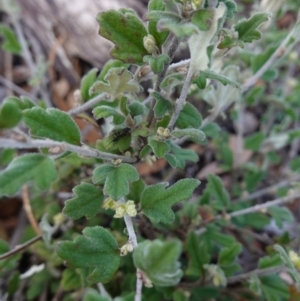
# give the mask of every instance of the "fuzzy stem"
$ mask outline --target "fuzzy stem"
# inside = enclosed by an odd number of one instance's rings
[[[101,93],[103,94],[98,95],[92,99],[88,101],[80,106],[72,109],[67,112],[70,115],[76,115],[85,111],[91,108],[95,105],[100,101],[106,98],[106,94],[105,93]]]
[[[170,65],[170,63],[166,64],[165,63],[163,71],[159,74],[158,75],[154,90],[156,92],[160,92],[160,86],[162,82],[165,77],[167,72]],[[173,37],[170,47],[167,54],[170,58],[170,62],[172,61],[175,55],[177,49],[179,45],[179,42],[177,38],[175,37]],[[147,118],[147,123],[149,127],[152,123],[154,116],[154,108],[156,101],[153,97],[151,103],[149,110],[149,112]]]
[[[62,147],[65,151],[69,151],[88,157],[100,158],[106,160],[111,160],[120,159],[124,162],[130,163],[134,163],[138,160],[135,158],[118,155],[102,152],[95,149],[90,148],[86,146],[78,146],[70,144],[65,142],[61,142],[50,140],[31,140],[26,142],[22,142],[16,141],[12,139],[0,138],[0,148],[13,148],[22,149],[41,148]]]
[[[179,98],[176,102],[176,106],[175,107],[174,112],[169,123],[168,128],[172,131],[174,127],[180,113],[184,106],[192,81],[193,75],[194,74],[191,68],[190,68],[188,72]]]
[[[258,269],[242,274],[234,276],[227,278],[227,284],[232,284],[243,281],[247,280],[253,276],[262,276],[272,274],[278,274],[278,273],[286,270],[287,269],[286,266],[274,266],[276,267],[272,267],[263,269]]]

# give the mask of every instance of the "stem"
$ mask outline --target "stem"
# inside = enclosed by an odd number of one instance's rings
[[[127,214],[125,214],[124,219],[128,234],[129,238],[129,242],[133,244],[134,249],[137,248],[138,244],[136,235],[131,217]],[[137,282],[136,280],[136,292],[134,301],[141,301],[142,297],[142,288],[143,284],[141,274],[142,273],[138,268],[136,271]],[[123,197],[120,201],[123,203],[125,203],[125,199]]]
[[[103,93],[95,97],[78,107],[72,109],[67,112],[70,115],[76,115],[85,111],[91,108],[95,105],[102,100],[106,98],[106,93]]]
[[[273,192],[282,187],[286,186],[291,183],[300,180],[300,176],[299,176],[292,179],[283,181],[274,185],[261,189],[245,197],[231,201],[234,203],[245,202],[254,199],[256,199],[268,193],[269,193]]]
[[[295,45],[299,40],[299,38],[294,37],[294,40],[289,46],[290,40],[299,28],[296,28],[300,26],[299,16],[293,28],[279,46],[276,50],[260,69],[242,85],[242,92],[245,92],[256,83],[259,78],[272,66],[274,67],[274,64],[279,62],[275,60],[282,58],[289,53],[289,52]]]
[[[32,244],[36,242],[41,239],[42,239],[42,235],[39,235],[35,237],[21,245],[16,246],[14,249],[8,252],[1,255],[0,256],[0,260],[5,259],[21,251],[26,249]]]
[[[222,219],[226,220],[230,220],[231,218],[247,214],[252,213],[266,209],[273,206],[280,205],[287,203],[292,202],[297,198],[300,198],[300,193],[281,198],[276,199],[265,203],[256,205],[248,208],[236,211],[231,213],[223,214],[218,215],[208,220],[204,221],[200,226],[204,226],[213,222],[217,220],[222,220]]]
[[[253,276],[262,276],[272,274],[276,274],[283,271],[287,269],[286,266],[274,266],[276,267],[272,267],[263,269],[258,269],[242,274],[234,276],[227,278],[227,284],[232,284],[246,280],[252,277]]]
[[[176,106],[173,114],[169,123],[168,127],[171,131],[173,129],[180,113],[184,106],[192,81],[193,76],[193,72],[191,68],[190,68],[188,72],[179,98],[176,102]]]
[[[0,148],[12,148],[23,149],[40,148],[44,147],[45,148],[57,147],[57,146],[62,148],[66,151],[70,151],[84,156],[89,157],[99,158],[110,161],[111,160],[120,159],[124,162],[129,163],[134,163],[138,160],[135,158],[112,154],[99,151],[95,149],[90,148],[86,146],[78,146],[70,144],[65,142],[61,142],[50,140],[34,140],[23,142],[16,141],[12,139],[0,138]]]
[[[164,65],[164,69],[163,70],[159,75],[158,73],[157,79],[154,90],[156,92],[160,92],[160,86],[162,82],[165,77],[167,72],[170,65],[170,63],[168,63]],[[170,58],[170,62],[172,61],[175,55],[177,49],[179,45],[179,42],[177,38],[175,37],[173,37],[170,47],[167,53],[167,54]],[[154,108],[156,101],[153,97],[151,103],[149,110],[149,112],[147,118],[147,123],[149,127],[152,123],[154,116]]]

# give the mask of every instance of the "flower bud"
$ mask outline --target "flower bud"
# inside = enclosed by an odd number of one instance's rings
[[[117,203],[116,205],[116,209],[115,207],[116,212],[114,216],[116,218],[120,218],[124,217],[124,216],[126,213],[126,208],[125,204],[121,203]]]
[[[148,53],[153,54],[154,54],[158,51],[157,50],[156,42],[153,36],[152,35],[148,35],[143,38],[143,45],[148,52]]]

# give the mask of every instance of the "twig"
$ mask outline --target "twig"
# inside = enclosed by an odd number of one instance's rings
[[[234,276],[227,278],[227,284],[232,284],[243,281],[247,280],[253,276],[262,276],[272,274],[276,274],[283,271],[287,270],[286,266],[274,266],[276,267],[272,267],[263,269],[258,269],[242,274]]]
[[[167,71],[168,73],[175,70],[179,68],[182,68],[189,67],[189,66],[191,59],[185,59],[187,60],[183,60],[179,62],[171,64],[168,69]]]
[[[133,244],[134,249],[137,248],[138,244],[136,235],[131,217],[127,214],[125,214],[124,219],[124,220],[127,230],[129,238],[129,242]],[[143,284],[141,274],[142,273],[138,268],[136,271],[136,278],[137,276],[136,285],[136,292],[134,301],[141,301],[142,299],[142,288]],[[121,202],[125,203],[125,199],[123,198],[122,197]]]
[[[232,201],[234,203],[245,202],[254,199],[256,199],[266,194],[273,192],[282,187],[286,186],[291,183],[300,180],[300,176],[296,177],[295,177],[289,180],[286,180],[268,187],[261,189],[249,195]]]
[[[106,93],[103,93],[99,95],[90,100],[78,107],[72,109],[67,112],[70,115],[76,115],[85,111],[91,108],[101,101],[102,99],[103,101],[106,97]]]
[[[225,220],[230,220],[231,218],[252,213],[259,211],[264,210],[270,207],[278,205],[282,205],[286,203],[293,202],[295,198],[300,198],[300,193],[281,198],[276,199],[262,204],[260,204],[244,209],[229,213],[217,215],[214,217],[208,220],[204,221],[200,226],[204,226],[215,221],[224,219]],[[197,233],[199,233],[198,230]]]
[[[193,72],[192,69],[189,69],[184,83],[183,86],[179,99],[176,101],[176,105],[172,116],[170,121],[168,125],[168,127],[171,131],[173,129],[180,113],[184,106],[192,81],[193,76]]]
[[[8,80],[1,75],[0,76],[0,83],[1,83],[7,87],[20,95],[25,95],[30,98],[37,102],[39,100],[34,95],[30,93],[16,85],[12,82]]]
[[[156,82],[154,89],[155,92],[160,92],[160,86],[162,82],[166,75],[168,69],[170,65],[170,63],[166,64],[165,63],[163,71],[159,74],[158,74]],[[170,62],[172,61],[175,55],[177,49],[179,45],[179,41],[178,41],[177,37],[173,37],[170,47],[167,54],[170,58]],[[154,108],[156,101],[153,97],[151,103],[149,110],[149,112],[147,118],[147,124],[150,125],[151,125],[154,117]]]
[[[26,249],[31,245],[41,239],[42,239],[42,235],[39,235],[35,237],[21,245],[16,246],[15,248],[8,252],[1,255],[0,256],[0,260],[6,259],[7,258],[17,253]]]
[[[279,46],[276,50],[265,63],[259,70],[242,85],[242,92],[245,92],[256,83],[259,78],[272,66],[275,64],[277,59],[281,58],[287,54],[294,46],[294,45],[300,40],[295,38],[293,42],[289,45],[291,39],[297,30],[299,31],[299,28],[297,28],[300,24],[299,18],[298,18],[293,28]]]
[[[41,234],[38,224],[33,214],[30,202],[28,191],[28,188],[25,184],[22,188],[22,194],[23,206],[26,213],[29,221],[36,234],[39,235]]]
[[[100,158],[106,160],[111,161],[109,160],[121,159],[123,162],[132,163],[138,162],[136,158],[112,154],[99,151],[95,149],[90,148],[86,146],[83,147],[70,144],[65,142],[61,142],[50,140],[31,140],[26,142],[22,142],[16,141],[12,139],[0,138],[0,148],[13,148],[22,149],[43,148],[60,147],[65,150],[69,151],[88,157]]]

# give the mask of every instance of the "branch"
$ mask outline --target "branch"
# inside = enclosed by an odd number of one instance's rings
[[[293,35],[297,34],[297,31],[299,31],[300,21],[298,16],[296,23],[293,28],[271,56],[257,72],[245,82],[242,86],[242,92],[245,92],[256,83],[259,78],[272,66],[274,67],[274,64],[278,63],[279,59],[283,58],[284,56],[288,54],[290,50],[294,47],[297,42],[299,41],[300,37],[296,38],[294,36],[294,40],[291,44],[291,38],[293,38]],[[275,61],[278,60],[277,62]]]
[[[221,214],[214,217],[208,220],[203,221],[202,225],[200,226],[204,226],[215,221],[224,219],[225,220],[230,220],[231,218],[247,214],[252,213],[259,211],[264,210],[270,207],[278,205],[282,205],[286,203],[293,202],[296,198],[300,198],[300,193],[281,198],[276,199],[262,204],[260,204],[244,209],[229,213]]]
[[[163,71],[159,74],[158,75],[154,90],[156,92],[160,92],[160,86],[162,82],[165,77],[167,72],[170,65],[170,63],[166,64],[165,63]],[[167,55],[170,57],[170,61],[172,61],[175,55],[177,49],[179,45],[179,42],[177,38],[175,37],[173,37],[170,47],[167,53]],[[154,116],[154,108],[156,101],[153,97],[151,103],[149,110],[149,112],[147,118],[147,122],[148,126],[150,126],[153,120]]]
[[[67,112],[70,115],[76,115],[85,111],[95,106],[97,103],[106,98],[106,93],[102,93],[97,96],[86,102],[80,106],[72,109]]]
[[[296,177],[295,177],[289,180],[286,180],[268,187],[261,189],[253,193],[248,195],[245,197],[237,199],[232,201],[234,203],[245,202],[254,199],[256,199],[264,195],[275,191],[280,188],[284,187],[293,182],[298,181],[300,180],[300,176]]]
[[[21,245],[17,245],[15,248],[8,252],[1,255],[0,256],[0,260],[6,259],[7,258],[17,253],[26,249],[32,244],[36,242],[41,239],[42,239],[42,235],[39,235],[35,237]]]
[[[26,142],[22,142],[16,141],[12,139],[0,138],[0,148],[11,148],[24,149],[41,148],[45,148],[60,147],[64,150],[73,152],[82,155],[86,157],[101,158],[101,159],[110,161],[111,160],[120,159],[124,162],[129,163],[133,163],[138,162],[136,158],[112,154],[99,151],[95,149],[90,148],[87,146],[78,146],[70,144],[65,142],[61,142],[50,140],[31,140]]]
[[[129,238],[129,242],[133,244],[134,249],[137,248],[138,244],[136,235],[131,217],[127,214],[125,214],[124,219],[126,226]],[[143,284],[141,274],[142,273],[138,268],[136,271],[137,282],[136,280],[136,292],[134,301],[141,301],[142,299],[142,288]],[[125,203],[125,199],[123,198],[122,197],[121,202]]]
[[[179,99],[177,99],[175,109],[170,121],[168,125],[168,127],[171,131],[173,129],[180,113],[184,106],[192,81],[193,76],[193,72],[190,68],[185,79],[181,93]]]
[[[286,266],[274,266],[276,267],[272,267],[263,269],[258,269],[242,274],[234,276],[227,278],[227,284],[232,284],[243,281],[247,280],[253,276],[262,276],[272,274],[276,274],[283,271],[287,270]]]

